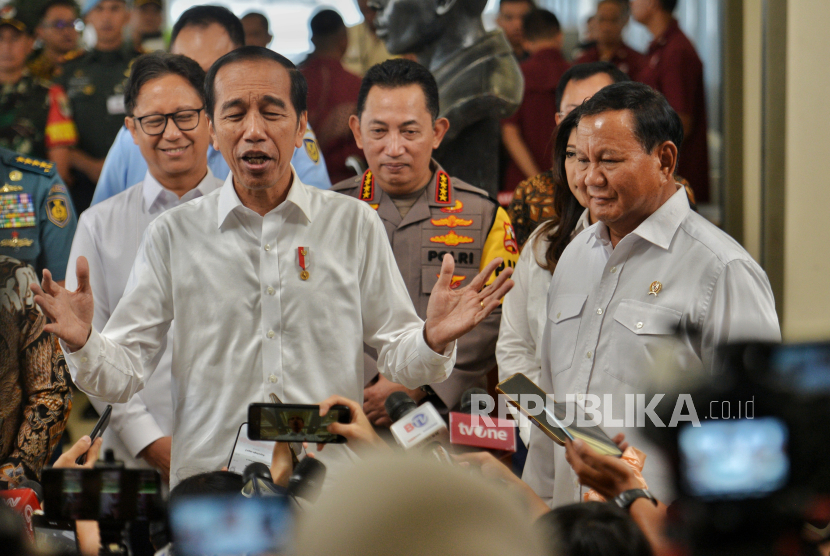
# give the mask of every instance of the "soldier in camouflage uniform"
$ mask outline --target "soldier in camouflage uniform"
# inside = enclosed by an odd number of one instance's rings
[[[77,133],[70,113],[66,96],[60,87],[54,86],[30,75],[26,67],[26,59],[31,50],[33,39],[34,20],[29,12],[17,10],[17,6],[23,4],[23,0],[16,0],[0,9],[0,41],[8,54],[0,61],[0,146],[31,157],[48,158],[55,162],[58,170],[64,178],[69,175],[69,152],[77,141]]]
[[[43,45],[41,49],[32,54],[28,63],[28,69],[32,75],[46,81],[52,81],[56,76],[60,67],[66,62],[82,55],[84,51],[78,47],[79,38],[78,27],[78,7],[75,0],[26,0],[26,3],[36,15],[37,25],[36,36]]]

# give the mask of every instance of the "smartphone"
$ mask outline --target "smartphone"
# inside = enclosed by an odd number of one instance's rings
[[[318,405],[259,403],[249,404],[248,419],[248,438],[252,440],[261,440],[285,442],[338,443],[346,443],[347,439],[343,436],[329,433],[326,427],[330,424],[337,422],[346,424],[352,420],[349,408],[343,405],[334,405],[325,416],[320,417]]]
[[[546,393],[523,374],[516,373],[496,386],[496,391],[504,395],[509,403],[515,406],[556,443],[564,445],[567,440],[581,439],[601,455],[610,455],[621,457],[622,453],[619,448],[598,425],[592,424],[585,416],[580,406],[575,403],[557,402],[553,403]],[[539,400],[539,404],[533,403],[535,407],[531,407],[531,400]]]
[[[73,555],[80,554],[80,549],[77,538],[74,521],[62,521],[50,519],[43,515],[34,514],[31,517],[33,529],[35,546],[40,553],[49,554]]]
[[[227,467],[228,471],[240,474],[241,475],[249,464],[256,462],[262,463],[266,465],[270,468],[272,463],[272,458],[274,446],[273,442],[269,442],[250,440],[248,433],[248,423],[243,423],[239,428],[238,433],[231,452]]]
[[[679,431],[678,440],[680,467],[681,488],[693,496],[711,499],[739,499],[764,497],[782,488],[787,484],[790,473],[790,461],[787,449],[789,433],[783,421],[775,417],[761,417],[752,419],[702,421],[699,427],[685,426]]]
[[[109,423],[112,410],[112,405],[107,405],[104,411],[90,434],[91,444],[95,442],[95,440],[103,435]],[[86,463],[86,457],[87,453],[85,452],[76,459],[75,463],[78,465],[82,465]]]
[[[232,496],[213,496],[181,497],[170,504],[169,520],[176,553],[185,556],[197,556],[205,554],[223,555],[275,553],[283,553],[292,547],[293,516],[288,498],[275,496],[247,498],[238,495]]]
[[[107,468],[86,469],[82,468],[68,468],[58,469],[52,468],[43,470],[41,481],[44,492],[44,502],[45,514],[48,519],[56,521],[87,520],[123,522],[124,521],[147,520],[151,521],[163,518],[163,506],[160,475],[156,470]]]

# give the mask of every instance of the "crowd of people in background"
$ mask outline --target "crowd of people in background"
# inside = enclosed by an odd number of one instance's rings
[[[94,410],[115,404],[102,445],[129,468],[156,469],[175,493],[241,489],[241,479],[222,469],[250,402],[280,400],[351,408],[351,422],[329,426],[348,447],[334,445],[311,455],[330,466],[327,480],[336,485],[297,531],[298,553],[391,554],[401,539],[427,553],[499,553],[521,545],[523,554],[659,554],[670,541],[661,533],[672,489],[654,441],[626,429],[613,440],[625,455],[623,461],[600,456],[584,443],[568,442],[566,449],[521,426],[517,453],[508,466],[485,453],[457,457],[458,469],[391,459],[348,470],[359,454],[388,451],[392,418],[385,402],[396,392],[430,405],[444,417],[460,407],[464,393],[521,372],[548,392],[628,396],[648,382],[643,371],[659,346],[713,367],[716,347],[725,340],[781,341],[767,275],[740,246],[693,210],[710,199],[703,64],[673,15],[677,0],[598,0],[588,40],[565,53],[558,17],[529,0],[500,0],[497,21],[522,68],[524,94],[521,106],[500,124],[502,186],[497,198],[451,174],[433,156],[450,128],[433,74],[409,55],[391,56],[373,26],[377,8],[370,0],[357,0],[364,21],[352,28],[332,9],[319,9],[308,22],[314,49],[298,66],[268,48],[273,38],[267,17],[256,11],[239,18],[223,6],[197,5],[184,12],[168,34],[163,27],[163,0],[11,0],[0,9],[0,482],[38,481],[49,463],[75,469],[75,458],[88,451],[93,468],[102,442],[83,437],[55,463],[71,406],[73,383],[87,394]],[[430,497],[453,528],[423,538],[418,528],[436,521],[396,507],[402,498]],[[272,482],[287,489],[293,465],[287,443],[273,449]],[[623,42],[623,31],[632,16],[654,36],[643,54]],[[397,528],[402,537],[377,540],[376,527]],[[341,515],[355,500],[372,512]],[[94,34],[92,47],[81,47],[80,30]],[[98,532],[77,530],[97,548]]]

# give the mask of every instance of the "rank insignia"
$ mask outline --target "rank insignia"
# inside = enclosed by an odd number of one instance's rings
[[[359,198],[364,201],[368,202],[374,200],[374,190],[375,188],[374,177],[371,170],[367,170],[364,174],[361,181],[361,189]]]
[[[0,240],[0,247],[8,247],[16,249],[23,247],[28,247],[33,245],[34,240],[27,238],[20,238],[19,233],[15,231],[12,234],[12,238]]]
[[[305,148],[306,152],[311,160],[316,164],[318,164],[320,160],[320,156],[319,149],[317,142],[312,138],[305,138],[303,141]]]
[[[657,281],[655,281],[650,284],[649,289],[649,294],[647,295],[654,295],[656,298],[660,292],[661,291],[663,286],[662,286],[661,282]]]
[[[430,242],[435,243],[441,243],[450,246],[456,246],[462,244],[474,243],[474,238],[456,234],[452,229],[448,234],[440,236],[435,236],[430,238]]]
[[[9,179],[12,181],[20,181],[23,177],[22,173],[18,170],[12,170],[9,175]]]
[[[454,205],[451,207],[446,207],[439,210],[443,213],[460,213],[463,209],[463,204],[460,200],[456,200]]]
[[[62,194],[47,198],[47,208],[48,206],[47,216],[50,221],[58,227],[63,228],[68,223],[70,214],[67,200]]]
[[[451,279],[450,289],[457,289],[466,278],[466,276],[454,275],[453,275]],[[439,278],[440,278],[440,274],[435,275]]]
[[[435,200],[437,203],[448,204],[451,202],[451,183],[449,175],[443,171],[438,171],[436,179],[436,196]]]
[[[451,216],[439,219],[431,219],[431,223],[436,226],[445,226],[450,228],[459,227],[466,227],[472,225],[474,221],[466,219],[459,218],[452,214]]]
[[[517,254],[519,251],[518,246],[513,228],[510,223],[504,223],[505,234],[503,243],[506,251],[512,254]]]
[[[22,186],[5,184],[1,189],[0,187],[0,193],[9,193],[13,192],[22,191],[23,187]]]

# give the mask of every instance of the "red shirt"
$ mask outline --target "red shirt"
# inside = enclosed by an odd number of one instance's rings
[[[646,64],[646,57],[639,52],[622,43],[609,61],[626,74],[633,80],[638,80],[639,73]],[[598,46],[594,45],[583,52],[573,63],[578,64],[596,62],[600,61]]]
[[[343,68],[339,60],[312,56],[300,68],[308,83],[308,120],[317,137],[332,184],[354,176],[354,171],[345,166],[346,159],[353,154],[364,159],[363,153],[356,145],[353,135],[348,126],[349,116],[356,112],[356,106],[361,80]]]
[[[662,36],[655,38],[647,52],[647,64],[640,73],[639,80],[662,93],[676,112],[692,116],[692,132],[682,141],[676,173],[688,180],[699,204],[709,202],[709,167],[707,137],[707,122],[702,63],[693,45],[680,29],[676,20],[672,20],[671,24]]]
[[[555,116],[558,111],[556,103],[556,89],[561,76],[570,66],[558,49],[543,49],[534,54],[521,64],[525,85],[524,97],[518,111],[504,122],[518,126],[522,137],[537,165],[543,171],[552,167],[552,137],[555,126]],[[502,189],[511,192],[526,177],[515,163],[510,159]]]

